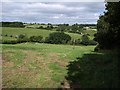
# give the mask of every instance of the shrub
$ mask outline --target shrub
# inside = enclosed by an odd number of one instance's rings
[[[53,32],[55,33],[51,33],[47,39],[48,43],[55,44],[64,44],[71,40],[71,37],[69,35],[62,32]]]
[[[31,42],[40,42],[38,43],[42,42],[43,37],[41,36],[31,36],[30,39]]]
[[[72,45],[75,44],[75,40],[73,39],[69,41],[68,40],[68,44]]]
[[[17,37],[20,39],[22,39],[26,37],[25,34],[21,34]]]
[[[18,43],[19,41],[20,43],[29,41],[28,37],[26,37],[28,36],[24,34],[20,34],[17,39]]]
[[[43,26],[39,26],[39,27],[36,28],[38,29],[44,29],[44,27]]]
[[[76,39],[78,40],[75,40],[75,44],[77,45],[81,44],[81,40],[80,39]]]
[[[49,43],[48,38],[49,37],[45,37],[45,38],[44,42],[47,43]]]
[[[82,35],[82,42],[80,42],[84,45],[89,45],[89,37],[86,35]]]
[[[53,28],[53,26],[51,25],[49,25],[45,28],[48,30],[54,29]]]

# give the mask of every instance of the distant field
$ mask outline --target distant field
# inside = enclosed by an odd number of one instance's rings
[[[76,58],[77,57],[81,57],[84,55],[82,54],[92,53],[93,50],[95,46],[81,46],[63,45],[45,44],[36,44],[25,43],[21,44],[11,45],[4,44],[3,47],[3,79],[2,77],[3,83],[3,87],[8,87],[13,88],[17,87],[18,88],[22,87],[25,88],[29,87],[30,88],[52,88],[57,88],[61,86],[60,84],[63,79],[64,81],[64,77],[67,73],[67,69],[66,64],[67,66],[70,61],[74,61]]]
[[[21,34],[25,34],[29,37],[34,35],[35,36],[39,36],[40,35],[44,37],[44,38],[47,37],[50,33],[57,32],[55,30],[51,31],[50,30],[40,29],[26,28],[15,28],[7,27],[3,27],[2,30],[3,40],[7,40],[10,39],[8,40],[12,39],[10,40],[17,39],[14,37]],[[97,32],[94,30],[87,30],[82,33],[86,33],[90,35],[90,37],[89,35],[90,39],[93,39],[95,37],[93,35]],[[65,32],[65,33],[70,35],[72,38],[73,39],[80,39],[82,35],[78,34]],[[4,35],[6,35],[7,33],[7,37],[4,37]],[[14,36],[11,38],[10,35]]]
[[[45,28],[49,25],[45,24],[45,25],[38,24],[28,24],[24,26],[27,27],[37,28],[41,26]],[[52,27],[58,27],[56,26],[52,25],[54,26]]]
[[[14,36],[22,34],[26,34],[28,37],[31,36],[35,35],[36,36],[40,35],[44,37],[46,37],[51,33],[55,31],[44,30],[42,29],[43,30],[39,29],[25,28],[15,28],[7,27],[3,27],[2,29],[2,33],[3,35],[7,34],[8,36],[13,35]]]
[[[16,35],[25,34],[29,37],[35,35],[36,36],[40,35],[44,37],[44,38],[48,36],[50,33],[55,32],[55,31],[46,30],[42,29],[38,29],[26,28],[15,28],[6,27],[2,28],[2,35],[6,35],[7,33],[8,36],[13,35],[14,38]],[[66,34],[69,34],[72,38],[76,39],[81,38],[81,35],[80,34],[68,33],[66,31]]]

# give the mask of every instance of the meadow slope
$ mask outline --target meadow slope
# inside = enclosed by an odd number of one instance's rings
[[[16,88],[14,87],[21,88],[19,87],[25,88],[29,87],[30,88],[39,88],[56,88],[61,87],[60,83],[61,83],[67,73],[67,68],[66,66],[70,63],[68,62],[76,60],[76,57],[81,57],[84,55],[82,54],[92,53],[93,50],[95,46],[81,46],[63,45],[45,44],[37,44],[25,43],[21,43],[23,44],[10,45],[4,44],[3,47],[3,87],[5,87]]]
[[[57,31],[53,30],[49,31],[51,30],[40,29],[26,28],[15,28],[7,27],[3,27],[2,29],[2,33],[3,39],[7,40],[6,37],[3,36],[7,34],[8,37],[12,39],[14,38],[15,40],[15,36],[22,34],[26,34],[28,37],[33,36],[39,36],[40,35],[44,37],[45,38],[46,36],[47,38],[49,34]],[[79,34],[65,32],[65,33],[70,35],[73,39],[77,39],[81,38],[81,35]],[[14,36],[11,38],[10,35]]]

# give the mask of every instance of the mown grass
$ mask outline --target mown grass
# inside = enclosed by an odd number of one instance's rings
[[[33,88],[56,88],[61,87],[61,84],[60,84],[64,78],[67,74],[67,67],[66,67],[69,63],[70,61],[74,61],[78,56],[82,58],[83,54],[92,53],[93,50],[95,46],[81,46],[63,45],[45,44],[38,44],[24,43],[22,44],[10,45],[4,44],[3,47],[3,78],[2,76],[3,82],[3,87],[18,88],[22,87],[23,88],[28,88],[26,87]]]

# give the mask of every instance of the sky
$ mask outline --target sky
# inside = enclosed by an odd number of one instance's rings
[[[43,2],[40,0],[41,1],[36,0],[32,1],[33,2],[27,0],[22,2],[13,0],[4,0],[4,3],[2,0],[2,12],[0,12],[0,15],[2,15],[2,21],[18,21],[32,23],[36,22],[37,23],[51,23],[56,24],[65,23],[72,24],[76,23],[85,24],[96,24],[99,17],[104,12],[105,4],[104,2],[78,2],[75,0],[76,2],[72,2],[72,0],[68,2],[69,1],[65,0],[65,2],[48,2],[47,0]]]

